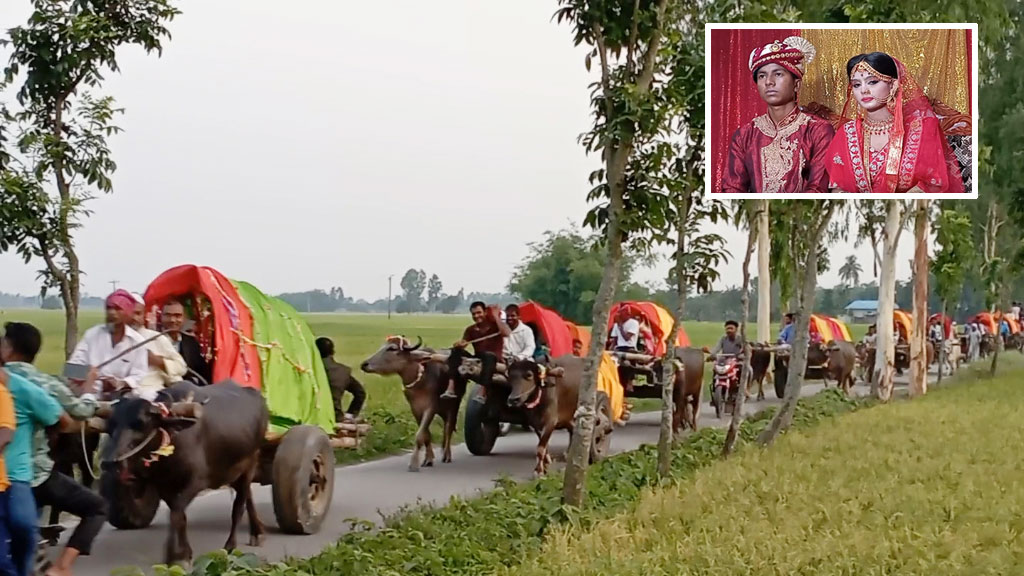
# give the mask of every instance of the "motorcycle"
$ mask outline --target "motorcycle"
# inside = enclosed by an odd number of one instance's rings
[[[714,366],[712,387],[712,401],[717,417],[721,419],[728,406],[734,407],[740,383],[741,369],[740,357],[733,354],[718,354]]]

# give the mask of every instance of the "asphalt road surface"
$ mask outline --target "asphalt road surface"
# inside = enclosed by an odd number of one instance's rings
[[[266,541],[261,548],[240,547],[273,561],[289,556],[304,557],[314,555],[349,531],[351,518],[380,522],[382,515],[393,513],[408,505],[446,503],[451,496],[470,497],[492,488],[496,478],[503,474],[519,479],[531,479],[535,460],[536,436],[515,428],[508,436],[498,439],[491,457],[474,457],[462,444],[453,448],[453,463],[441,464],[439,451],[435,466],[414,474],[407,471],[409,456],[405,454],[336,469],[332,511],[317,534],[305,536],[284,535],[278,530],[273,512],[270,487],[253,486],[258,515],[267,527]],[[168,528],[167,508],[162,506],[150,528],[124,532],[106,524],[95,542],[91,557],[81,557],[74,568],[77,576],[108,576],[115,568],[134,565],[146,568],[163,561],[163,550]],[[221,548],[226,540],[230,522],[230,490],[224,489],[201,494],[188,509],[188,534],[195,556]],[[660,413],[637,413],[625,427],[616,428],[611,441],[611,452],[629,451],[645,444],[657,444]],[[558,431],[552,438],[550,446],[556,460],[553,470],[563,465],[560,460],[568,444],[568,434]],[[719,421],[705,399],[699,426],[728,426],[728,416]],[[747,403],[744,412],[751,414],[781,401],[770,397],[764,401]],[[248,542],[248,519],[243,517],[236,539],[241,546]],[[822,389],[820,382],[803,385],[803,396],[813,395]],[[854,390],[863,394],[869,389],[859,384]],[[774,397],[773,390],[765,392]]]

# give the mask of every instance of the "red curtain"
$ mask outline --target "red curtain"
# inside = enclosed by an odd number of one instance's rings
[[[749,69],[749,55],[753,49],[790,36],[800,36],[800,29],[712,29],[711,34],[711,85],[708,91],[711,104],[711,153],[712,191],[719,191],[721,184],[721,171],[727,157],[729,143],[734,131],[743,124],[766,112],[766,106],[758,94]]]

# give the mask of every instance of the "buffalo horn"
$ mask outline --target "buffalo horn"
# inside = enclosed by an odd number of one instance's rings
[[[174,402],[170,408],[170,412],[173,416],[189,418],[200,418],[202,414],[202,406],[196,402],[184,401],[186,402]]]
[[[410,352],[415,351],[420,348],[423,344],[422,337],[418,336],[417,337],[417,343],[415,346],[406,348],[405,350]]]
[[[97,402],[97,409],[95,415],[100,418],[107,418],[111,416],[113,412],[113,408],[114,402],[106,401]]]

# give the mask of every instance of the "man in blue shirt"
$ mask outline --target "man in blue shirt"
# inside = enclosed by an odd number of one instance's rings
[[[32,490],[34,475],[34,451],[33,439],[37,429],[56,425],[61,419],[63,409],[56,399],[40,387],[17,375],[4,370],[8,381],[7,385],[14,402],[16,421],[15,433],[5,452],[5,460],[10,481],[8,511],[8,526],[10,533],[12,559],[20,576],[31,576],[34,571],[35,552],[38,541],[38,512]]]
[[[794,317],[793,313],[787,313],[784,317],[783,322],[783,326],[778,339],[779,343],[792,346],[795,340],[795,330]]]

